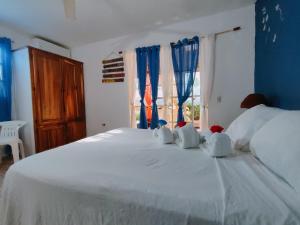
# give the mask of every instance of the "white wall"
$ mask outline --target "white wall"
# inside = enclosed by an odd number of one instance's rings
[[[13,115],[13,119],[21,120],[26,121],[26,125],[20,130],[20,136],[23,141],[25,150],[25,156],[31,155],[35,153],[34,125],[33,117],[31,83],[30,65],[29,56],[29,52],[28,48],[23,48],[19,50],[13,52],[13,69],[14,91],[14,98],[15,106]]]
[[[9,38],[13,41],[12,46],[13,49],[16,49],[29,45],[31,37],[31,36],[20,31],[18,31],[14,29],[4,26],[0,24],[0,37],[5,37]]]
[[[142,33],[129,35],[99,42],[93,43],[72,49],[72,57],[84,62],[85,83],[87,126],[88,135],[90,135],[115,128],[129,125],[127,82],[114,84],[101,84],[101,60],[107,56],[113,51],[132,49],[139,46],[147,46],[153,44],[169,45],[169,43],[185,37],[191,37],[194,35],[213,33],[223,31],[237,26],[241,26],[242,30],[238,32],[233,32],[222,35],[217,38],[215,83],[212,97],[209,109],[210,114],[209,119],[210,124],[217,123],[226,126],[241,112],[239,105],[243,98],[254,90],[254,53],[255,31],[255,12],[254,5],[240,9],[226,12],[215,15],[196,19],[163,27],[159,29]],[[217,100],[217,96],[221,96],[222,100],[219,104]],[[106,126],[102,126],[104,122]]]

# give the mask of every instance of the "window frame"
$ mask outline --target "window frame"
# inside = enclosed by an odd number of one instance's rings
[[[174,108],[175,108],[173,103],[173,99],[176,99],[174,100],[178,101],[178,98],[176,93],[174,95],[174,89],[175,91],[176,92],[176,83],[175,78],[173,75],[173,79],[172,98],[172,116],[172,120],[171,124],[172,124],[171,128],[173,129],[175,126],[177,122],[177,118],[174,118]],[[192,90],[191,95],[187,98],[192,100],[192,119],[191,123],[194,125],[195,125],[195,118],[194,120],[195,114],[194,116],[195,109],[194,100],[201,97],[200,93],[197,95],[194,94],[194,84]],[[200,75],[201,77],[199,65],[196,71],[195,77],[198,76],[199,76],[199,82],[200,80]]]
[[[178,99],[176,91],[176,85],[174,73],[172,77],[173,78],[172,83],[173,87],[172,88],[171,105],[160,104],[156,105],[158,106],[158,111],[159,111],[165,108],[163,107],[168,107],[169,110],[171,110],[171,121],[169,121],[168,117],[167,119],[165,118],[170,126],[168,126],[172,129],[174,129],[177,123],[177,116],[175,119],[174,112],[176,106],[176,102],[174,105],[174,100],[178,103]],[[195,125],[195,107],[194,103],[196,98],[200,98],[201,97],[200,93],[195,95],[194,90],[194,86],[193,86],[191,95],[190,95],[188,99],[191,99],[192,103],[192,121],[188,122],[194,123],[192,124]],[[134,106],[135,110],[136,118],[140,112],[140,108],[141,106],[139,100],[136,98],[140,98],[138,86],[138,79],[136,76],[135,80],[136,84],[136,94]],[[198,67],[195,76],[199,76],[199,83],[200,81],[200,75],[201,77],[199,65]],[[156,100],[164,100],[163,96],[158,95]],[[159,88],[162,87],[160,80],[159,82]],[[140,122],[136,119],[136,123]],[[163,91],[162,94],[163,95]]]

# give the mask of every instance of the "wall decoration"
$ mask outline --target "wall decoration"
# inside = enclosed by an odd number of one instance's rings
[[[104,73],[103,78],[116,78],[125,77],[125,74],[123,73],[118,73],[114,74],[105,74]]]
[[[300,69],[299,65],[300,59],[300,47],[299,43],[300,37],[300,17],[299,15],[300,1],[288,0],[258,0],[256,3],[256,19],[255,62],[255,92],[263,94],[267,97],[268,102],[275,106],[288,109],[300,109],[300,93],[299,89],[300,81]]]
[[[124,63],[122,51],[121,51],[117,53],[113,52],[103,60],[102,61],[102,66],[103,64],[102,71],[102,83],[111,83],[124,82],[125,73],[124,68]]]
[[[102,83],[113,83],[120,82],[124,82],[124,78],[118,78],[116,79],[102,79]]]
[[[271,41],[272,43],[276,43],[280,29],[277,29],[280,27],[280,23],[284,21],[284,19],[283,12],[281,8],[280,3],[276,3],[270,4],[269,3],[264,6],[261,9],[256,16],[261,17],[261,31],[265,33],[265,42]]]

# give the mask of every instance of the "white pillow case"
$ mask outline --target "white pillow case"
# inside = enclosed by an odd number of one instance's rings
[[[300,193],[300,111],[286,111],[281,114],[270,121],[256,133],[250,143],[250,148],[263,163],[272,170],[287,181],[292,186]]]
[[[234,120],[228,128],[225,133],[229,136],[232,142],[232,147],[235,149],[245,151],[249,151],[249,143],[254,134],[266,123],[273,118],[283,111],[283,110],[276,108],[268,107],[264,105],[259,105],[249,109],[243,113],[236,119]]]

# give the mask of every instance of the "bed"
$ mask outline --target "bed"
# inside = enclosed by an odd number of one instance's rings
[[[161,145],[152,136],[152,131],[122,128],[97,135],[39,154],[27,158],[13,165],[6,174],[0,202],[0,225],[7,225],[139,225],[199,225],[222,224],[265,225],[300,224],[300,199],[293,188],[267,168],[259,161],[249,153],[240,153],[228,158],[218,159],[210,157],[200,149],[184,150],[179,148],[175,145]]]

